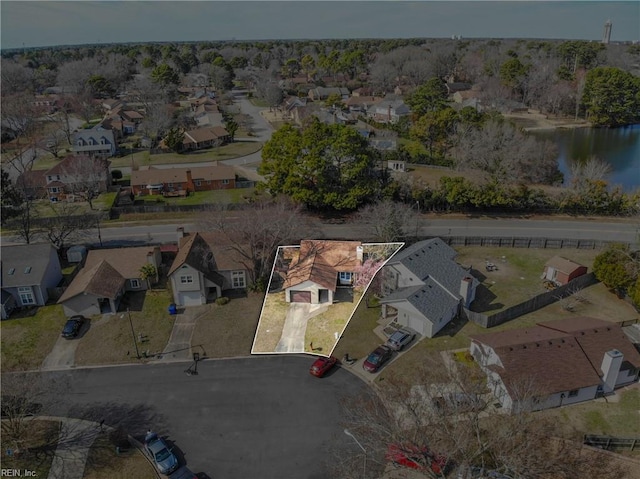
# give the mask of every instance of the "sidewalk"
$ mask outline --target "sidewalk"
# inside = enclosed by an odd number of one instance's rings
[[[58,445],[54,456],[48,476],[48,479],[82,479],[84,475],[84,471],[90,448],[101,429],[98,423],[78,419],[64,418],[49,418],[61,421],[61,426]]]

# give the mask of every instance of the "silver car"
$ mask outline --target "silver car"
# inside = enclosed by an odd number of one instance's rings
[[[153,461],[160,473],[167,475],[171,473],[177,469],[179,465],[178,461],[176,457],[163,439],[159,437],[156,433],[148,432],[145,438],[145,449]]]
[[[398,351],[402,350],[405,346],[412,342],[416,335],[414,333],[404,330],[398,330],[392,334],[386,342],[386,346],[393,350]]]

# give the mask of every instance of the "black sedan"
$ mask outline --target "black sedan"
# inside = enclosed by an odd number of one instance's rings
[[[72,316],[65,324],[61,334],[63,338],[69,339],[77,337],[85,321],[85,317],[79,315],[77,316]]]

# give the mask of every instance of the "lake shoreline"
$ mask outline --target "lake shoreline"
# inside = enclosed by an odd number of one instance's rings
[[[550,117],[536,110],[528,110],[527,112],[519,113],[513,113],[503,114],[504,117],[513,121],[525,131],[545,131],[561,129],[565,129],[588,128],[592,126],[589,121],[566,117]]]

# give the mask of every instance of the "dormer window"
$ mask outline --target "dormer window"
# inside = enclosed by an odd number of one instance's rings
[[[77,145],[79,146],[83,146],[83,141],[84,140],[80,139],[77,141]]]
[[[106,143],[105,139],[103,138],[101,138],[100,143],[100,144],[105,145]]]
[[[11,268],[8,273],[10,275],[14,275],[15,271],[15,268]]]

